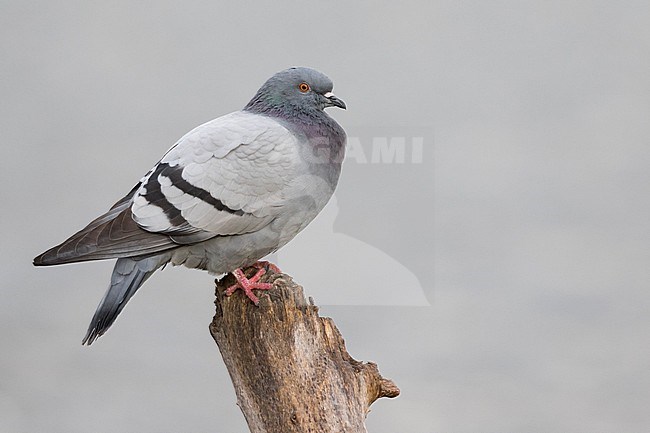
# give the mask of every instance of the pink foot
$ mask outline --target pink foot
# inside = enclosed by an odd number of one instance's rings
[[[236,269],[232,272],[237,281],[237,283],[227,288],[225,292],[226,296],[230,296],[238,289],[242,289],[247,297],[257,306],[259,303],[259,298],[251,290],[269,290],[273,288],[273,284],[269,283],[262,283],[258,280],[267,272],[262,266],[254,276],[248,279],[240,268]]]

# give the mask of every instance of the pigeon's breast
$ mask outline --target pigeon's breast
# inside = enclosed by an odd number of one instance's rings
[[[325,113],[321,112],[319,116],[309,116],[298,121],[280,121],[297,139],[301,164],[304,172],[310,175],[319,177],[326,181],[332,191],[336,186],[340,173],[345,151],[346,135],[342,127]]]

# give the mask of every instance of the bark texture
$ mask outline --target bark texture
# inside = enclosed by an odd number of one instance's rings
[[[302,288],[285,274],[269,273],[261,279],[275,284],[271,291],[256,291],[261,300],[257,307],[239,291],[227,298],[223,291],[235,282],[231,274],[216,283],[216,314],[210,326],[210,332],[218,345],[232,380],[240,407],[252,433],[366,433],[364,421],[372,403],[380,397],[396,397],[400,391],[392,381],[381,376],[375,363],[355,361],[348,353],[342,337],[332,320],[318,315],[318,307],[305,300]],[[250,276],[256,269],[246,271]]]

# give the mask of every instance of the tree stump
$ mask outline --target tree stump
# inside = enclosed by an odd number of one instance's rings
[[[219,348],[233,383],[240,407],[252,433],[366,433],[364,421],[372,403],[380,397],[396,397],[400,391],[392,381],[382,378],[375,363],[355,361],[347,352],[343,338],[331,319],[318,316],[318,307],[305,300],[302,288],[285,274],[275,274],[270,271],[261,280],[274,283],[274,288],[269,291],[256,291],[260,298],[259,306],[255,306],[240,290],[229,296],[224,295],[225,288],[236,282],[230,273],[216,283],[216,313],[210,326],[210,331]],[[246,272],[250,276],[257,269],[249,268]]]

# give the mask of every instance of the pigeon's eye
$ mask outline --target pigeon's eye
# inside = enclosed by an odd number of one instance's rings
[[[301,92],[304,93],[308,92],[310,90],[310,86],[306,83],[304,82],[300,84],[299,85],[298,87]]]

